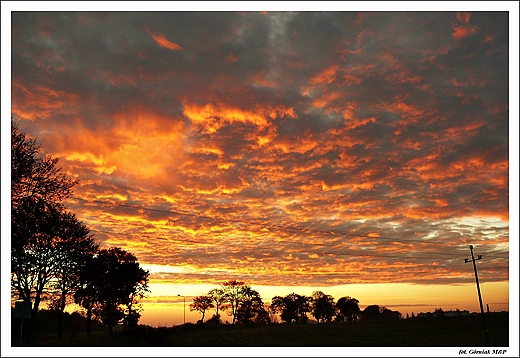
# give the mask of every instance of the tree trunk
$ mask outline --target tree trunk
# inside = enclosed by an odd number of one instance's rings
[[[220,318],[219,313],[219,307],[217,303],[216,308],[216,319],[217,317],[215,324],[216,329],[218,327]]]
[[[20,338],[20,343],[26,342],[29,343],[31,335],[33,323],[32,319],[33,315],[32,311],[31,310],[31,315],[29,319],[25,319],[24,316],[28,313],[24,311],[21,320],[20,318],[20,323],[21,327],[20,328],[22,336]],[[29,302],[30,304],[30,300],[29,296],[24,296],[23,299],[24,300],[23,307],[26,307],[26,303]]]
[[[58,334],[57,338],[60,342],[62,340],[63,326],[63,312],[60,308],[57,313],[58,319]]]
[[[62,341],[63,337],[63,327],[64,311],[66,304],[66,297],[64,293],[63,292],[60,298],[60,301],[58,313],[58,340]]]
[[[36,317],[39,307],[40,302],[41,300],[39,291],[38,293],[37,291],[34,304],[31,313],[31,318],[29,319],[29,323],[27,329],[27,338],[28,344],[32,342],[34,327],[35,327]]]
[[[92,307],[89,307],[87,310],[87,337],[89,338],[91,337],[92,321]]]

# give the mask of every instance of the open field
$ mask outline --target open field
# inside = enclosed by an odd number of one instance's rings
[[[157,347],[166,346],[189,347],[224,347],[228,346],[249,347],[413,347],[484,347],[486,344],[481,315],[472,315],[463,317],[451,317],[424,319],[413,319],[393,321],[337,323],[294,325],[274,325],[251,327],[239,327],[221,326],[217,329],[212,328],[200,329],[193,325],[157,328],[145,326],[114,333],[112,337],[107,337],[106,333],[97,332],[89,342],[84,336],[58,342],[54,340],[35,344],[35,346],[131,346]],[[486,321],[491,347],[509,347],[509,315],[505,313],[486,314]]]

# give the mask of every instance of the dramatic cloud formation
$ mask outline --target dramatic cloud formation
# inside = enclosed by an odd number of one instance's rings
[[[103,245],[116,245],[134,252],[142,264],[154,267],[153,282],[216,283],[236,278],[255,285],[299,285],[318,286],[357,283],[402,283],[457,284],[474,282],[473,271],[465,261],[470,243],[485,258],[478,264],[486,282],[509,280],[509,20],[506,12],[12,12],[12,117],[24,132],[38,139],[47,155],[57,156],[66,173],[81,180],[68,204]]]

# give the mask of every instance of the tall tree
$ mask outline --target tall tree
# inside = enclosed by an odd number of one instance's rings
[[[326,322],[324,321],[330,322],[335,314],[335,310],[334,299],[331,295],[327,295],[320,291],[316,291],[312,293],[311,312],[318,322]]]
[[[144,298],[146,293],[150,292],[149,288],[142,285],[138,285],[135,292],[131,293],[126,301],[125,308],[124,312],[123,325],[129,327],[135,327],[138,323],[141,316],[141,312],[144,310],[140,299]]]
[[[11,127],[11,284],[12,292],[26,302],[34,301],[31,318],[34,322],[45,290],[50,280],[57,275],[57,270],[63,263],[63,242],[77,239],[76,236],[64,235],[62,227],[67,216],[65,206],[61,203],[72,193],[72,187],[79,181],[70,179],[57,166],[58,158],[45,157],[38,155],[41,148],[34,139],[28,138],[26,134],[20,132],[16,123],[12,122]]]
[[[148,292],[148,280],[149,272],[141,268],[135,256],[129,252],[117,247],[110,247],[112,248],[100,249],[95,260],[99,269],[100,275],[94,279],[93,285],[97,294],[97,301],[94,305],[94,312],[108,328],[108,335],[112,334],[113,326],[117,325],[125,316],[124,305],[128,306],[130,302],[135,303],[136,295],[139,292]]]
[[[381,315],[382,309],[379,305],[368,305],[361,313],[363,321],[364,320],[372,321],[379,320],[381,319]]]
[[[214,288],[216,289],[212,289],[208,292],[208,296],[211,297],[214,303],[214,306],[216,310],[215,314],[212,319],[214,319],[217,326],[220,321],[220,318],[219,309],[225,309],[227,308],[226,303],[226,297],[225,293],[222,289],[218,288]]]
[[[189,307],[190,307],[190,311],[197,311],[201,313],[202,314],[201,321],[204,322],[204,320],[205,312],[209,309],[213,308],[214,307],[213,300],[210,296],[202,295],[204,296],[198,296],[194,297],[193,302]]]
[[[295,297],[295,301],[297,306],[298,318],[298,322],[301,323],[306,323],[308,320],[308,315],[307,315],[311,310],[311,306],[312,298],[308,296],[302,295],[296,295]]]
[[[76,291],[75,302],[87,310],[87,337],[91,336],[91,324],[93,315],[99,318],[108,328],[108,335],[112,334],[113,327],[123,320],[126,325],[136,325],[140,316],[139,311],[133,309],[134,305],[138,305],[140,300],[148,290],[148,280],[149,272],[141,268],[135,256],[129,252],[116,247],[99,249],[94,257],[86,262],[85,270],[80,274],[80,281],[81,287]]]
[[[91,338],[92,325],[92,321],[95,305],[99,302],[100,298],[98,290],[99,282],[101,275],[103,274],[102,269],[98,264],[97,255],[97,251],[92,257],[88,257],[85,263],[84,269],[80,272],[79,277],[78,288],[74,294],[75,303],[86,309],[87,329],[87,337]]]
[[[237,321],[243,324],[247,325],[253,323],[267,323],[269,317],[267,312],[264,307],[264,305],[259,292],[246,285],[242,291],[242,298],[239,307],[237,311]]]
[[[357,319],[361,313],[359,306],[359,302],[357,299],[346,296],[339,299],[336,304],[336,307],[338,311],[337,316],[341,322],[346,318],[347,321],[353,321]]]
[[[292,293],[284,297],[278,296],[273,297],[271,304],[271,308],[275,313],[279,313],[282,320],[290,324],[293,320],[300,323],[306,323],[308,318],[306,313],[310,312],[310,306],[311,298],[306,296],[299,295],[295,293]]]
[[[221,285],[221,289],[224,293],[224,296],[229,306],[228,307],[233,318],[231,323],[234,325],[236,321],[237,316],[237,312],[241,302],[242,302],[243,298],[244,289],[246,288],[246,284],[243,282],[235,280],[230,280],[225,282]]]
[[[81,273],[85,268],[88,259],[96,253],[98,246],[89,234],[89,230],[83,223],[79,222],[74,214],[70,213],[64,213],[61,228],[60,236],[66,238],[68,237],[72,239],[62,241],[59,249],[56,254],[62,263],[56,269],[55,276],[50,280],[49,285],[50,306],[57,312],[58,318],[58,339],[61,340],[63,331],[63,316],[66,305],[71,301],[73,295],[79,287],[80,277]]]

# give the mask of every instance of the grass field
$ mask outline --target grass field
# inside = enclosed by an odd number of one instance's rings
[[[104,333],[97,333],[88,341],[84,336],[58,342],[54,340],[34,345],[39,346],[83,346],[172,347],[485,347],[486,343],[482,320],[479,314],[462,317],[452,317],[421,319],[412,319],[393,321],[336,323],[293,325],[288,326],[276,324],[264,326],[242,327],[221,326],[217,329],[211,328],[197,329],[195,325],[182,327],[158,328],[143,326],[115,333],[110,338]],[[485,314],[490,347],[509,347],[509,314]]]

